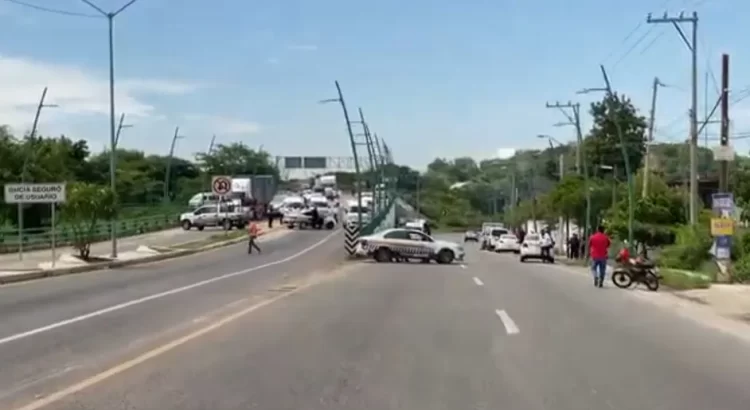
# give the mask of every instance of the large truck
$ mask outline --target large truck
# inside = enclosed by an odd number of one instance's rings
[[[261,218],[264,214],[266,207],[273,199],[276,193],[277,187],[275,179],[272,175],[240,175],[232,177],[232,190],[229,198],[235,206],[241,207],[252,213],[254,219]]]
[[[318,176],[315,181],[315,191],[321,193],[329,200],[334,200],[338,197],[338,193],[337,180],[336,175],[324,175],[322,176]]]

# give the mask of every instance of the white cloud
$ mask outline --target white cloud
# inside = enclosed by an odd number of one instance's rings
[[[496,157],[500,159],[506,159],[510,158],[515,154],[517,150],[514,148],[499,148],[496,153]]]
[[[300,45],[293,45],[289,46],[290,51],[291,50],[302,51],[315,51],[319,48],[315,45],[309,44],[302,44]]]
[[[50,63],[21,58],[0,56],[0,77],[3,81],[3,88],[0,94],[0,122],[9,125],[15,130],[26,130],[30,127],[36,107],[44,87],[49,87],[45,103],[59,105],[44,112],[49,120],[68,118],[72,115],[109,115],[109,86],[107,77],[99,77],[76,66]],[[158,117],[157,109],[139,96],[151,94],[184,94],[196,90],[196,85],[168,80],[146,79],[125,79],[117,82],[115,106],[118,113],[124,112],[130,117]]]
[[[206,128],[218,134],[232,135],[243,134],[255,134],[259,132],[261,128],[259,123],[220,116],[199,114],[191,114],[183,116],[187,121],[199,123],[200,128]]]

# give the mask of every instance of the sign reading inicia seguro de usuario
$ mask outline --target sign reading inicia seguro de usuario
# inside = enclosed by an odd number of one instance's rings
[[[65,183],[26,183],[22,184],[6,184],[4,187],[4,201],[7,203],[60,203],[65,202],[66,196],[66,187]]]

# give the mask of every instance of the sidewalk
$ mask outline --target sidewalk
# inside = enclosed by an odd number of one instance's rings
[[[132,252],[137,250],[139,246],[167,246],[204,239],[222,231],[218,229],[207,228],[203,231],[191,230],[186,232],[180,228],[176,228],[157,232],[118,239],[118,253]],[[23,253],[23,260],[19,260],[19,253],[0,254],[0,271],[17,271],[34,270],[42,268],[49,268],[52,258],[52,249],[37,250]],[[109,257],[111,253],[111,241],[92,243],[91,250],[91,256]],[[70,255],[77,255],[76,251],[70,247],[62,247],[55,250],[58,261],[68,259]]]
[[[666,306],[677,308],[685,308],[685,303],[671,303],[677,298],[692,305],[692,311],[709,311],[725,318],[737,320],[750,324],[750,285],[736,284],[719,284],[713,283],[709,288],[701,289],[677,290],[665,288],[656,292],[651,292],[636,290],[641,298],[650,300],[655,303]],[[582,260],[572,261],[567,258],[558,256],[559,260],[567,267],[582,274],[591,275],[590,268],[583,266]],[[608,279],[610,276],[612,267],[611,264],[608,268]]]

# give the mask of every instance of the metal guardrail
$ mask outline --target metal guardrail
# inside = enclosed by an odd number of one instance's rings
[[[157,215],[140,218],[126,219],[117,222],[117,237],[127,237],[172,228],[179,226],[178,215],[165,213],[161,215]],[[47,228],[25,230],[23,238],[23,251],[29,251],[51,248],[51,230]],[[19,250],[19,239],[18,232],[11,229],[0,228],[0,253],[13,253]],[[70,225],[60,224],[56,229],[55,241],[57,246],[70,246],[74,239],[74,231]],[[105,241],[110,238],[110,223],[105,221],[97,224],[94,229],[93,236],[93,242]]]

